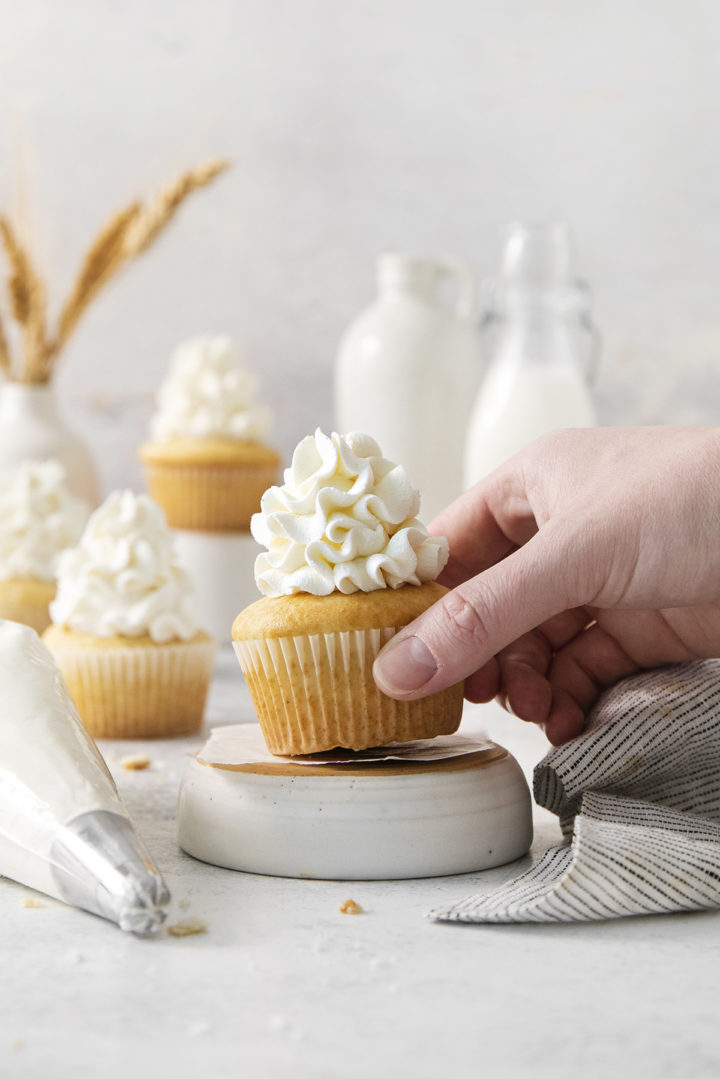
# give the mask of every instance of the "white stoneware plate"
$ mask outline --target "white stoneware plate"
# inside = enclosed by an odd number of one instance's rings
[[[446,760],[426,762],[385,761],[376,763],[308,766],[287,762],[216,766],[191,759],[180,787],[178,818],[179,846],[196,858],[223,867],[262,874],[342,880],[398,879],[462,873],[490,868],[514,860],[527,852],[532,840],[531,801],[527,784],[517,761],[503,748],[492,743],[478,752]]]

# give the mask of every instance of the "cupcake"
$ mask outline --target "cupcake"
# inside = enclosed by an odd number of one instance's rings
[[[241,367],[228,337],[199,337],[180,346],[173,356],[170,372],[158,392],[158,409],[150,425],[151,440],[140,448],[149,494],[163,508],[171,528],[221,532],[248,531],[252,514],[258,510],[263,492],[278,480],[280,459],[277,453],[263,441],[270,422],[268,410],[254,403],[256,384],[252,375]]]
[[[126,491],[113,493],[91,517],[77,547],[65,552],[59,562],[57,595],[50,607],[52,623],[43,638],[52,652],[88,731],[95,737],[140,738],[185,734],[199,729],[214,658],[214,645],[208,635],[198,629],[195,612],[195,596],[190,580],[174,559],[172,538],[161,510],[146,496]]]
[[[430,536],[417,518],[419,497],[402,468],[383,458],[378,445],[367,434],[326,435],[319,430],[299,443],[281,486],[272,487],[263,495],[261,511],[252,518],[252,535],[268,549],[255,562],[256,582],[264,597],[240,612],[232,627],[233,642],[270,752],[283,755],[308,754],[339,747],[358,749],[452,733],[460,723],[463,694],[462,683],[418,701],[396,701],[382,694],[371,677],[376,652],[398,631],[447,591],[434,581],[449,557],[446,539]]]
[[[25,623],[40,633],[50,624],[49,605],[55,595],[58,560],[63,550],[77,543],[88,515],[86,504],[70,493],[65,481],[65,470],[59,462],[50,460],[42,462],[27,461],[0,474],[0,618]]]

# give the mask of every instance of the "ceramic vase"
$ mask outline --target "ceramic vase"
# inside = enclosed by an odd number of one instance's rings
[[[100,501],[99,483],[91,454],[81,439],[68,428],[58,411],[52,385],[5,382],[0,385],[0,469],[16,465],[25,460],[40,460],[57,459],[64,465],[70,490],[94,509]]]

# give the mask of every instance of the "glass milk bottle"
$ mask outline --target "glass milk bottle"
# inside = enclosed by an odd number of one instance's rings
[[[495,283],[492,305],[482,327],[489,366],[471,413],[465,441],[464,483],[467,488],[488,474],[533,439],[555,428],[595,426],[597,420],[588,384],[598,352],[598,336],[591,323],[591,298],[587,286],[575,276],[574,257],[570,232],[563,223],[530,226],[520,223],[509,226],[499,278]]]
[[[421,492],[421,520],[428,522],[461,492],[464,432],[481,373],[482,344],[477,324],[477,282],[470,272],[454,261],[396,253],[380,255],[377,268],[379,295],[375,303],[352,323],[341,340],[335,367],[335,425],[338,432],[363,431],[377,440],[384,456],[406,468],[410,481]]]

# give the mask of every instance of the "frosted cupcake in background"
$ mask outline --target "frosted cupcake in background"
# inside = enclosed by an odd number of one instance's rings
[[[194,590],[191,581],[175,560],[171,535],[161,510],[146,496],[118,490],[91,516],[78,546],[64,553],[59,562],[57,595],[50,608],[52,623],[43,637],[54,656],[85,725],[93,737],[154,737],[188,733],[200,728],[215,653],[212,639],[198,628]]]
[[[157,411],[150,424],[151,440],[140,448],[149,494],[161,505],[172,528],[215,532],[248,530],[252,514],[258,510],[262,493],[278,479],[280,460],[278,454],[264,442],[269,425],[269,410],[255,403],[256,382],[252,374],[241,366],[230,339],[224,336],[196,337],[178,347],[173,356],[169,373],[157,394]]]
[[[270,488],[263,497],[261,512],[252,518],[252,535],[268,549],[256,558],[255,580],[264,597],[240,612],[233,625],[233,640],[269,750],[277,754],[307,754],[338,747],[356,749],[452,733],[460,723],[463,693],[462,683],[420,701],[396,701],[384,695],[373,682],[372,665],[377,652],[393,635],[447,591],[434,581],[449,558],[446,539],[430,536],[417,517],[420,501],[403,468],[383,458],[379,447],[367,434],[327,435],[318,430],[297,446],[283,486]]]
[[[48,607],[55,594],[58,563],[61,552],[77,543],[88,516],[88,506],[69,492],[63,466],[56,460],[40,462],[28,461],[0,473],[0,617],[24,623],[41,633],[50,623]]]

